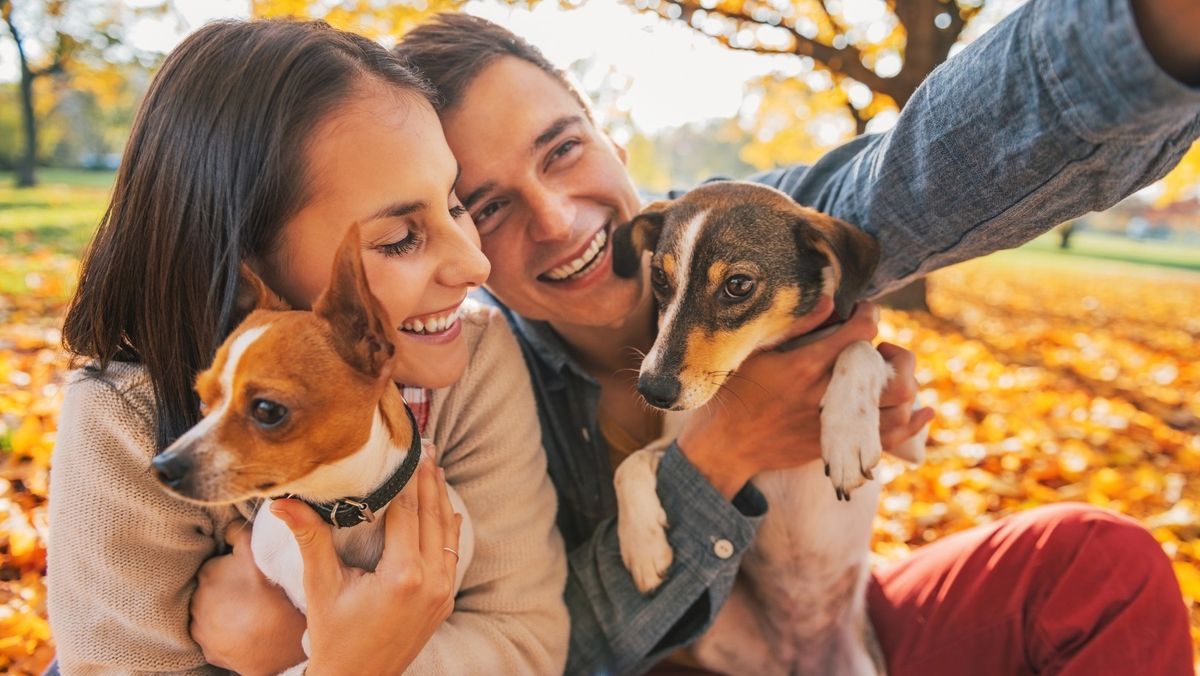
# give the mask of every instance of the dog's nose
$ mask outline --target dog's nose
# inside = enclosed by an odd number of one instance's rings
[[[171,488],[179,489],[193,466],[190,454],[182,453],[163,453],[153,459],[152,466],[155,474],[160,481]]]
[[[639,377],[638,390],[649,403],[658,408],[667,409],[671,408],[679,397],[681,386],[679,380],[675,377],[643,374]]]

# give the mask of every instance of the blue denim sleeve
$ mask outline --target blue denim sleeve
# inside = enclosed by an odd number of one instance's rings
[[[1064,221],[1110,206],[1169,172],[1200,133],[1200,89],[1186,87],[1161,70],[1146,50],[1127,0],[1033,0],[933,72],[913,95],[890,132],[856,139],[809,167],[783,168],[751,177],[790,193],[796,200],[854,224],[876,237],[883,253],[869,295],[877,295],[941,267],[1024,243]]]
[[[597,528],[591,539],[569,553],[569,574],[565,596],[573,622],[566,674],[619,674],[640,673],[671,652],[695,640],[708,627],[730,592],[743,552],[752,541],[766,509],[765,499],[750,483],[730,502],[720,495],[673,443],[664,454],[658,473],[658,492],[670,524],[668,538],[674,550],[674,561],[662,586],[649,596],[643,596],[633,584],[620,556],[615,519],[607,519]]]

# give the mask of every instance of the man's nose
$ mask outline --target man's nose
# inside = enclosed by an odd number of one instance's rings
[[[643,374],[639,377],[637,389],[650,404],[661,409],[669,409],[677,402],[681,388],[680,380],[674,377],[650,374]]]
[[[569,239],[572,235],[577,212],[572,199],[568,196],[549,189],[542,189],[530,198],[532,222],[529,229],[529,236],[536,242],[549,242]]]
[[[153,471],[160,482],[176,490],[181,489],[187,478],[193,466],[193,461],[190,453],[167,452],[156,456],[152,462]]]

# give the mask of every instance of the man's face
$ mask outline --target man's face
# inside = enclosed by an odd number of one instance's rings
[[[530,63],[514,57],[501,57],[480,72],[467,88],[461,101],[442,117],[446,137],[463,170],[457,189],[477,226],[484,252],[493,266],[487,285],[509,308],[526,317],[563,325],[610,326],[621,324],[637,304],[643,284],[641,276],[622,280],[612,272],[610,236],[614,227],[632,218],[640,208],[637,192],[625,170],[622,152],[590,122],[580,104],[560,82]]]

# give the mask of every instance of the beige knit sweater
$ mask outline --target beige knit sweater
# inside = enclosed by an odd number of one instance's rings
[[[138,366],[113,364],[102,378],[75,375],[67,388],[52,465],[48,578],[48,609],[61,669],[66,674],[154,672],[215,673],[187,632],[189,603],[199,567],[217,551],[220,534],[237,512],[234,508],[208,509],[176,500],[162,491],[148,469],[154,453],[153,430],[154,402],[147,374]],[[471,359],[460,383],[435,393],[425,436],[437,444],[448,481],[458,490],[474,522],[477,547],[452,616],[438,630],[408,672],[426,674],[560,674],[565,666],[569,619],[562,597],[567,568],[562,542],[554,526],[555,495],[548,477],[529,380],[521,353],[504,321],[493,309],[472,304],[462,320]]]

